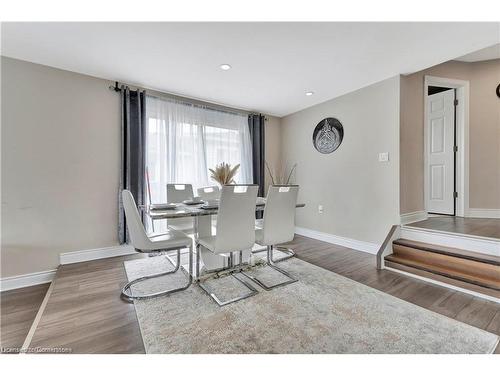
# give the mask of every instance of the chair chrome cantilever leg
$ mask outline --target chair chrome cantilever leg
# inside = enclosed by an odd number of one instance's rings
[[[236,273],[241,273],[242,260],[241,255],[240,251],[239,269],[232,271],[229,275],[223,276],[225,277],[230,276],[234,278],[246,287],[250,291],[247,293],[229,300],[223,301],[214,293],[212,289],[200,281],[198,283],[201,289],[205,291],[219,306],[223,306],[245,299],[250,297],[258,293],[257,289],[255,289],[252,285],[245,281],[240,279],[241,278],[236,277]],[[232,253],[230,253],[229,265],[232,269],[234,266],[234,258]]]
[[[289,255],[282,257],[279,259],[272,259],[272,262],[275,263],[281,262],[289,259],[295,256],[295,252],[290,248],[288,248],[284,246],[275,246],[276,249]],[[263,249],[254,250],[253,249],[252,254],[256,254],[262,252],[267,251],[267,247]]]
[[[266,265],[275,270],[286,276],[289,279],[283,282],[271,285],[268,285],[254,276],[250,275],[245,272],[240,272],[245,276],[266,290],[270,290],[274,288],[290,284],[299,281],[295,278],[286,271],[276,266],[272,258],[273,246],[267,246],[267,260]]]
[[[187,284],[182,287],[158,292],[148,294],[140,295],[133,295],[130,290],[131,286],[139,282],[146,280],[163,276],[177,272],[180,268],[180,260],[181,254],[180,252],[181,248],[176,249],[177,253],[176,259],[177,261],[173,270],[157,274],[150,275],[138,278],[127,283],[122,289],[121,298],[128,302],[133,302],[133,300],[147,299],[162,296],[173,294],[173,293],[185,290],[192,284],[192,257],[193,255],[192,244],[189,248],[189,255],[188,280]],[[127,290],[131,292],[127,294]],[[170,261],[168,257],[166,258]]]

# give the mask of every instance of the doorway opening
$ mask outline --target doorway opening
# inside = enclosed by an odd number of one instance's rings
[[[424,189],[425,210],[429,214],[434,214],[456,216],[464,216],[468,205],[468,99],[469,89],[468,82],[445,78],[426,76],[424,86]]]

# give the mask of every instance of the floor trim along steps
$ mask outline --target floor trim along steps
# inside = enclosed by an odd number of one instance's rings
[[[492,296],[481,293],[476,292],[469,289],[462,288],[448,283],[440,282],[440,281],[418,275],[400,270],[387,266],[383,268],[390,271],[395,272],[414,278],[430,283],[444,287],[461,292],[491,301],[500,304],[500,299],[496,298]]]
[[[20,354],[26,354],[26,352],[29,348],[33,337],[40,321],[44,312],[52,292],[55,282],[55,278],[51,283],[40,306],[38,311],[25,339],[20,351]]]
[[[401,226],[401,230],[400,237],[405,239],[438,245],[452,247],[470,251],[474,251],[480,253],[489,255],[500,256],[500,240],[495,239],[464,234],[448,232],[430,229],[407,226]]]
[[[377,254],[381,244],[377,244],[353,239],[339,236],[310,229],[300,227],[296,227],[295,232],[296,234],[329,243],[338,245],[365,252],[372,254]]]

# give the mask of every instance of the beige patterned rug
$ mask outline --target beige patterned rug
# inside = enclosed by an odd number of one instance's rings
[[[185,291],[169,296],[134,302],[146,353],[493,353],[499,339],[496,335],[451,319],[389,295],[303,261],[294,258],[280,263],[281,267],[298,277],[300,281],[271,291],[260,290],[257,295],[221,308],[195,284]],[[124,262],[129,280],[173,268],[171,263],[162,256]],[[170,288],[182,285],[185,281],[185,276],[181,271],[174,275],[165,276],[161,280],[149,281],[132,290],[137,293],[157,291],[166,286]],[[243,290],[238,282],[231,277],[210,281],[210,286],[226,299]],[[252,272],[270,280],[278,277],[274,270],[261,266]]]

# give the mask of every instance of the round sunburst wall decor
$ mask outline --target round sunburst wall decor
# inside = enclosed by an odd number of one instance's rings
[[[337,119],[332,117],[328,117],[320,121],[314,129],[312,138],[313,144],[317,151],[323,154],[327,154],[331,153],[337,149],[342,142],[344,133],[342,124]]]

